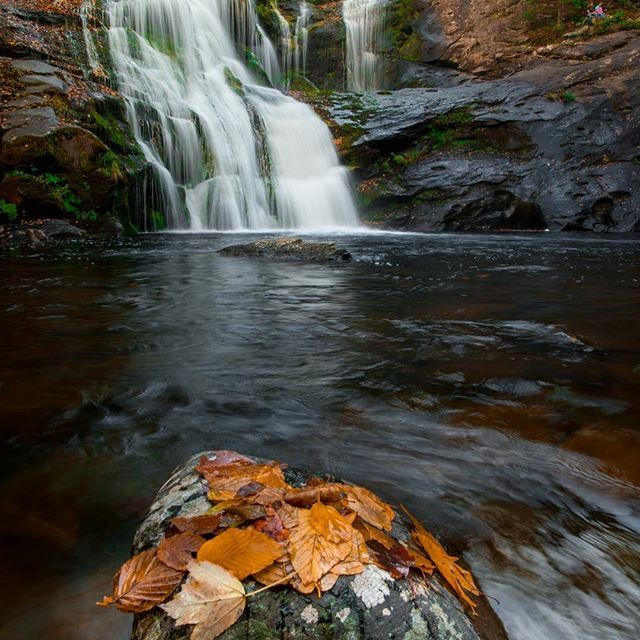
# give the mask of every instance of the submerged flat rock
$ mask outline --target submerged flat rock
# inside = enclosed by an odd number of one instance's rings
[[[248,244],[234,245],[222,249],[218,252],[226,256],[239,256],[271,258],[300,261],[325,262],[335,261],[346,262],[352,259],[351,254],[345,249],[337,248],[334,242],[318,242],[306,241],[296,237],[262,239]]]
[[[423,578],[417,575],[411,577],[411,582],[405,579],[395,580],[388,572],[369,564],[362,574],[341,577],[332,589],[320,596],[302,594],[289,588],[275,588],[248,599],[246,609],[239,621],[220,636],[221,640],[290,640],[294,639],[403,640],[505,640],[506,636],[501,624],[485,600],[480,599],[478,613],[473,619],[467,614],[458,600],[436,575]],[[202,455],[214,458],[215,452],[204,452],[194,456],[178,467],[160,490],[134,538],[133,552],[137,553],[157,545],[163,537],[171,519],[176,516],[192,516],[204,514],[212,505],[207,499],[208,486],[195,469]],[[191,626],[176,627],[170,617],[157,607],[150,612],[135,616],[131,640],[187,640],[191,634]],[[286,480],[295,487],[305,484],[314,474],[304,470],[286,468],[285,473]],[[393,534],[397,539],[408,540],[409,531],[398,516],[394,522]],[[248,580],[244,582],[248,590],[254,590],[258,585]]]

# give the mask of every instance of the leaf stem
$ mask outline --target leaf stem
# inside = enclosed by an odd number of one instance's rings
[[[298,572],[294,571],[275,582],[248,593],[246,593],[246,597],[250,597],[258,594],[273,587],[283,583],[287,581],[293,577],[297,573]]]

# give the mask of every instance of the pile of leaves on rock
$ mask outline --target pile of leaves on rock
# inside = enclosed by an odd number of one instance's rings
[[[179,625],[194,625],[191,640],[215,638],[236,622],[243,612],[247,598],[277,585],[286,585],[305,594],[329,591],[340,577],[362,573],[366,564],[374,564],[386,570],[396,579],[409,578],[411,570],[426,575],[438,571],[458,596],[474,610],[476,606],[468,594],[479,595],[471,574],[456,563],[457,558],[448,555],[442,546],[415,518],[405,511],[412,523],[411,541],[406,544],[390,536],[395,513],[393,508],[370,491],[362,487],[311,478],[303,488],[292,487],[285,480],[282,463],[258,462],[232,451],[218,451],[212,460],[204,456],[196,469],[206,480],[210,489],[207,498],[214,504],[205,515],[172,518],[170,529],[157,548],[148,549],[129,559],[114,578],[113,593],[97,604],[101,606],[115,605],[124,612],[141,613],[159,605]],[[241,581],[250,577],[265,586],[247,593]],[[182,588],[170,601],[166,601],[182,583]]]

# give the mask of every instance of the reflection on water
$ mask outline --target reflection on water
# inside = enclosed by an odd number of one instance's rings
[[[135,526],[171,469],[187,456],[205,448],[230,448],[316,467],[369,486],[393,502],[403,501],[466,556],[514,640],[631,639],[640,626],[639,426],[640,335],[637,330],[640,242],[630,239],[494,236],[375,236],[339,238],[357,257],[351,265],[305,265],[220,257],[213,250],[238,238],[213,236],[152,236],[105,246],[81,247],[5,260],[1,268],[0,421],[4,446],[0,484],[0,531],[5,549],[0,635],[13,638],[125,640],[129,623],[126,616],[94,609],[120,560],[127,556]]]

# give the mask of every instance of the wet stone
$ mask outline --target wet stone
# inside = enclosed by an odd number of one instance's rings
[[[31,74],[46,75],[54,74],[60,70],[40,60],[15,60],[10,64],[14,69]]]
[[[42,105],[46,104],[45,100],[41,97],[34,95],[27,95],[8,102],[6,106],[10,108],[28,108]]]
[[[238,256],[272,258],[285,260],[319,262],[329,262],[333,261],[348,262],[353,258],[346,249],[337,248],[334,242],[316,242],[306,241],[296,237],[287,237],[285,238],[269,238],[246,244],[229,246],[222,249],[218,253],[227,256]]]
[[[67,94],[69,90],[68,85],[63,81],[55,76],[37,75],[26,75],[19,78],[20,82],[31,86],[27,89],[26,93],[56,93]]]
[[[472,621],[456,597],[452,595],[437,577],[412,576],[411,583],[405,580],[394,580],[389,573],[370,564],[360,575],[340,578],[332,589],[319,598],[315,595],[303,595],[289,588],[275,588],[248,599],[246,609],[240,620],[219,637],[223,640],[315,640],[506,640],[501,624],[484,600],[480,602],[479,615]],[[204,452],[193,457],[177,469],[160,490],[135,536],[133,547],[134,554],[156,545],[163,537],[171,518],[178,515],[196,515],[205,513],[210,506],[206,498],[207,486],[194,469],[201,456],[212,452]],[[135,616],[131,640],[186,640],[190,637],[192,626],[177,627],[163,611],[155,609],[150,612]],[[305,470],[287,468],[284,475],[290,483],[305,482],[315,474]],[[397,538],[407,540],[409,532],[398,518],[392,534]],[[248,579],[244,584],[248,592],[260,586]]]

